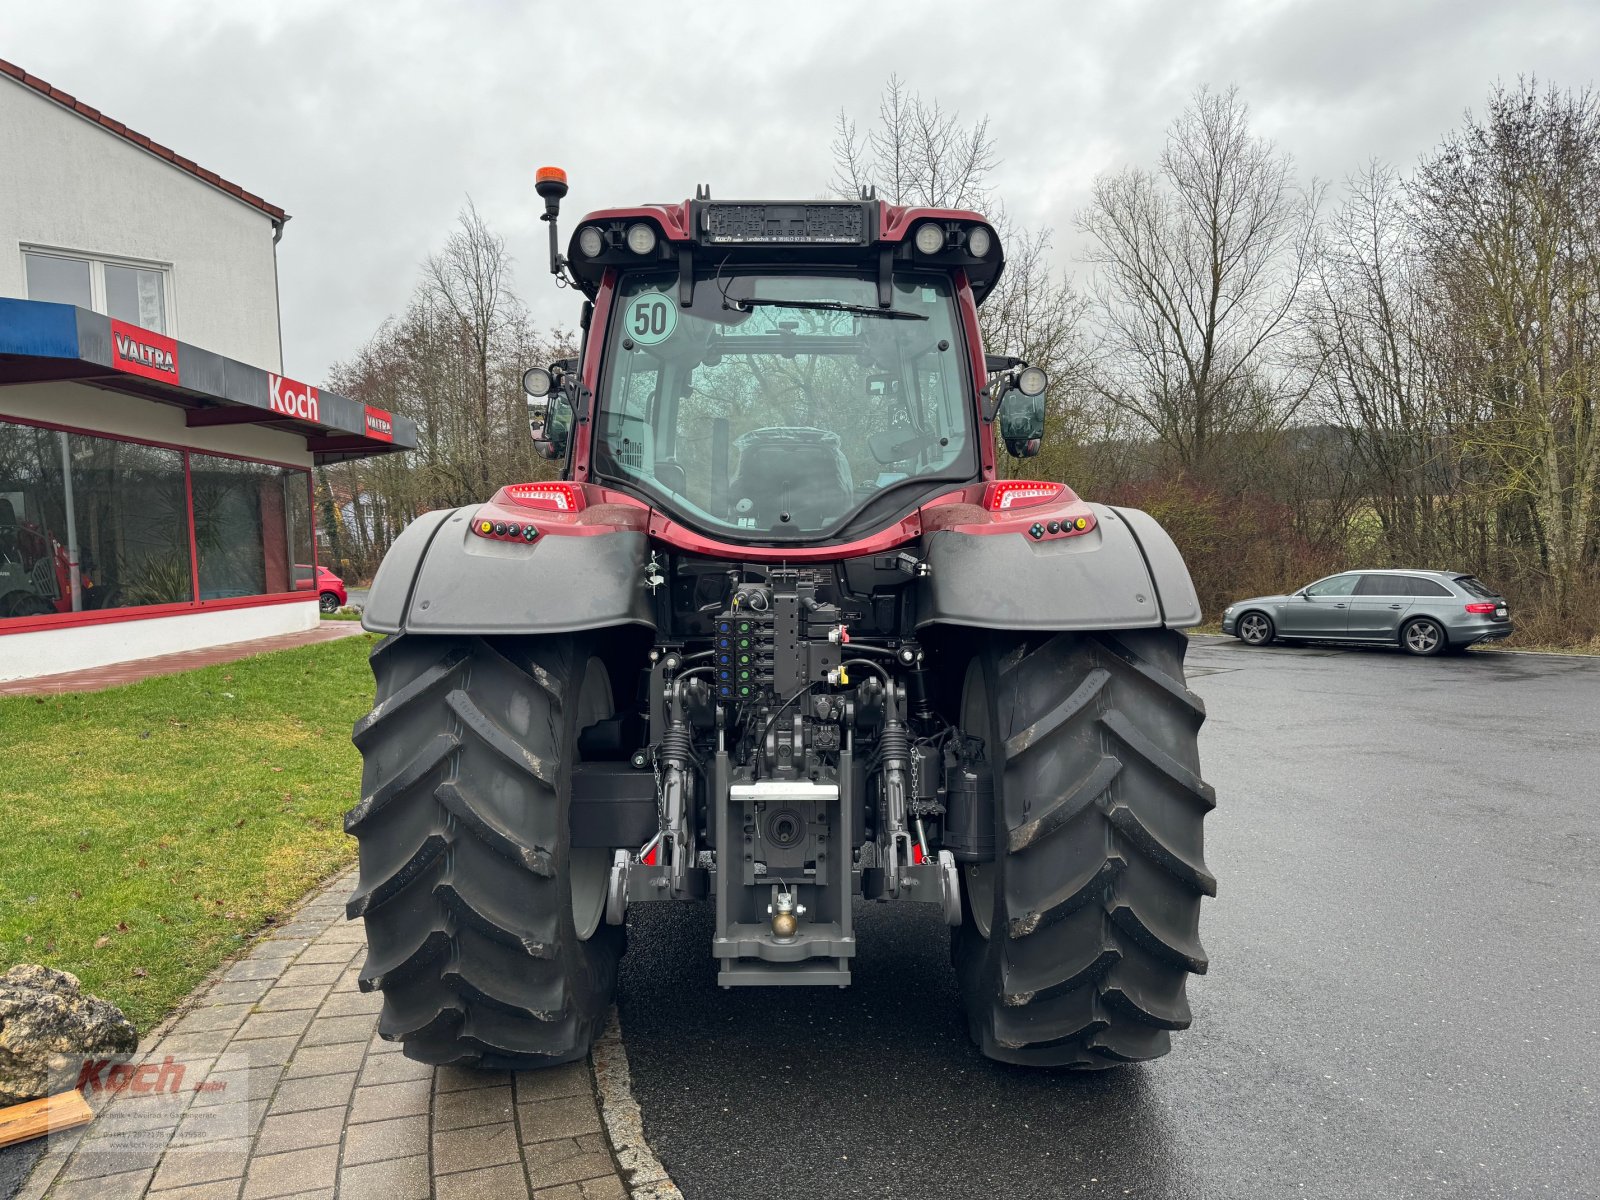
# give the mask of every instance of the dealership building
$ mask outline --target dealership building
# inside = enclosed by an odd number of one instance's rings
[[[283,375],[275,250],[289,219],[286,212],[6,61],[0,62],[0,338],[0,680],[27,678],[312,628],[319,619],[311,468],[320,463],[403,451],[417,444],[412,422]]]

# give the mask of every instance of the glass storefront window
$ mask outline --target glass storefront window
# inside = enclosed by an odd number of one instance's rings
[[[293,565],[310,561],[309,498],[305,472],[202,454],[190,455],[201,600],[295,591]]]
[[[73,611],[66,514],[65,434],[27,426],[0,423],[0,619],[36,616]]]
[[[80,610],[184,602],[193,600],[182,455],[179,451],[78,434],[66,435],[71,449],[73,500],[82,603]]]
[[[7,619],[292,593],[314,557],[307,471],[0,420],[0,633]],[[191,566],[199,560],[198,588]],[[192,484],[186,491],[185,460]]]

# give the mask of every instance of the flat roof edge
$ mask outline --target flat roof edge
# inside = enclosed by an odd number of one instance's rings
[[[49,302],[0,298],[0,384],[74,380],[186,408],[191,426],[243,423],[270,425],[304,435],[316,461],[335,461],[416,448],[417,434],[415,422],[343,396],[81,308]]]

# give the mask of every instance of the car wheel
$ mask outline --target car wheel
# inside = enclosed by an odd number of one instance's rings
[[[1273,640],[1274,630],[1272,622],[1265,614],[1257,612],[1249,612],[1240,617],[1237,628],[1237,637],[1247,645],[1256,646],[1266,645]]]
[[[337,595],[331,592],[325,591],[320,594],[319,601],[320,610],[325,613],[334,613],[341,607]]]
[[[1420,656],[1433,656],[1443,653],[1448,647],[1448,641],[1442,628],[1433,619],[1421,618],[1408,623],[1401,632],[1401,644],[1408,653]]]

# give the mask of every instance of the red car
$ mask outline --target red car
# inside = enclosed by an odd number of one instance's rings
[[[347,605],[348,597],[345,585],[342,579],[320,564],[314,568],[298,563],[295,568],[296,591],[317,591],[321,612],[331,613]]]

